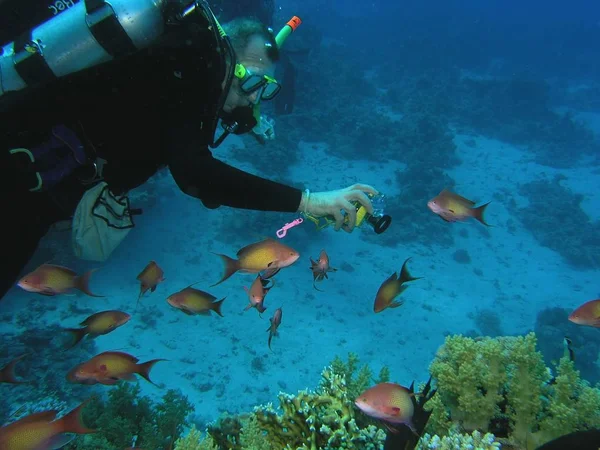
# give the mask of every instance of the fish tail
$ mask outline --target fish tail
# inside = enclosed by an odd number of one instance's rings
[[[84,338],[88,331],[86,326],[82,328],[73,328],[65,329],[65,331],[70,333],[72,335],[73,339],[71,343],[68,347],[65,348],[69,349],[72,348],[76,345]]]
[[[410,273],[407,267],[407,265],[408,261],[412,258],[408,257],[404,262],[400,272],[399,280],[398,280],[400,284],[411,281],[417,280],[423,277],[413,277]]]
[[[214,254],[218,256],[224,261],[225,267],[224,273],[221,279],[216,283],[211,286],[211,288],[223,282],[233,275],[233,274],[239,270],[239,261],[222,254],[218,254]]]
[[[268,346],[270,350],[271,348],[271,344],[272,338],[274,334],[270,329],[266,331],[270,331],[268,339]]]
[[[93,269],[87,272],[82,275],[75,278],[75,288],[79,290],[89,296],[96,297],[103,297],[105,296],[93,294],[89,288],[89,283],[91,276],[97,269]]]
[[[213,305],[211,306],[212,310],[220,316],[223,317],[221,310],[222,305],[226,297],[225,297],[220,300],[211,304]]]
[[[69,433],[84,434],[95,433],[97,430],[90,429],[85,426],[83,422],[82,415],[82,411],[85,406],[89,400],[85,400],[81,405],[71,411],[59,420],[62,433]]]
[[[483,224],[487,226],[491,226],[489,224],[485,222],[484,217],[484,212],[486,208],[490,203],[489,201],[488,203],[472,209],[473,217]]]
[[[24,354],[18,357],[17,357],[8,363],[0,374],[0,376],[4,382],[9,383],[15,384],[19,384],[28,383],[28,381],[24,381],[16,379],[15,368],[17,363],[28,354]]]
[[[168,361],[165,359],[154,359],[137,365],[137,373],[148,381],[153,384],[155,384],[150,378],[150,372],[154,365],[158,362],[163,361]]]

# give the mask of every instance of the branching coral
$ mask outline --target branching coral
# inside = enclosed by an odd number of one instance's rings
[[[219,448],[210,436],[203,439],[202,433],[197,430],[193,425],[188,434],[184,437],[179,438],[175,443],[174,450],[218,450]]]
[[[346,363],[337,357],[322,373],[322,379],[316,391],[303,390],[294,395],[283,393],[278,394],[279,405],[277,409],[271,404],[256,407],[252,414],[241,416],[224,416],[207,428],[211,443],[222,449],[241,450],[289,450],[378,449],[382,448],[385,437],[384,431],[373,425],[357,423],[353,401],[356,396],[372,384],[372,372],[366,365],[359,368],[359,361],[357,355],[350,353]],[[380,371],[378,382],[388,381],[390,371],[385,367]],[[198,445],[208,445],[206,441],[198,441]],[[201,449],[210,447],[197,447]]]
[[[497,442],[494,435],[489,433],[483,434],[475,430],[471,435],[466,434],[462,434],[452,431],[448,436],[440,437],[436,435],[433,436],[426,434],[422,437],[415,450],[500,450],[501,444]]]
[[[447,435],[452,422],[457,423],[464,429],[487,431],[494,428],[496,436],[504,437],[507,442],[525,449],[531,449],[568,432],[600,426],[600,391],[581,381],[571,362],[564,357],[558,366],[556,379],[551,379],[550,372],[543,362],[542,355],[537,351],[535,334],[531,333],[526,336],[476,340],[460,336],[448,337],[431,365],[430,370],[438,389],[438,397],[431,400],[426,406],[433,410],[428,429],[432,432],[441,435]]]
[[[371,425],[365,428],[358,427],[354,418],[353,401],[349,398],[344,376],[336,373],[330,366],[323,371],[321,384],[315,392],[303,391],[294,396],[282,393],[278,396],[283,414],[279,415],[271,405],[256,408],[255,413],[261,429],[266,430],[266,434],[273,447],[279,449],[325,450],[345,448],[376,449],[381,448],[385,436],[384,432]]]

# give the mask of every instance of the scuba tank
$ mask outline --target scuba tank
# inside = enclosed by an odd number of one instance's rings
[[[103,63],[147,47],[163,34],[165,25],[164,12],[168,0],[109,0],[64,0],[54,1],[48,0],[48,6],[53,16],[45,22],[27,30],[12,41],[0,47],[0,97],[12,91],[17,91]]]

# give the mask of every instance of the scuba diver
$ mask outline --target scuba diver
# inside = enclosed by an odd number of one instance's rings
[[[333,217],[336,229],[354,230],[357,203],[372,212],[373,208],[368,196],[378,194],[373,187],[361,184],[326,192],[311,192],[252,175],[216,159],[211,152],[231,133],[244,134],[256,126],[260,102],[275,98],[281,87],[273,75],[281,44],[297,25],[292,19],[277,36],[257,20],[239,18],[222,27],[205,1],[127,0],[57,1],[48,3],[53,17],[34,27],[12,27],[19,34],[3,45],[0,60],[0,194],[3,209],[2,246],[5,265],[0,281],[0,298],[9,290],[51,226],[60,221],[72,219],[79,206],[97,186],[106,185],[91,204],[103,204],[110,213],[111,198],[119,202],[128,191],[142,185],[161,168],[167,167],[179,188],[211,209],[221,206],[254,210],[311,214],[315,217]],[[0,17],[13,17],[10,8],[27,3],[40,5],[38,0],[2,0]],[[94,213],[90,220],[105,221],[109,229],[120,228],[110,223],[110,214],[101,217]]]
[[[227,22],[239,17],[254,17],[261,22],[269,27],[272,27],[275,13],[275,7],[274,0],[212,0],[210,3],[212,9],[220,21]],[[277,64],[281,67],[282,78],[283,79],[281,91],[274,100],[274,110],[277,115],[284,115],[291,114],[294,108],[296,84],[297,69],[293,63],[289,51],[284,50],[280,54],[280,59]],[[259,142],[263,142],[259,137]]]

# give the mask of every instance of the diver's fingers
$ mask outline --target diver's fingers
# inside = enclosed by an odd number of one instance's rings
[[[375,188],[369,185],[365,184],[356,183],[348,188],[350,190],[359,190],[367,193],[368,194],[374,195],[378,195],[379,193]]]
[[[336,209],[336,210],[333,215],[335,220],[335,225],[334,227],[335,231],[339,231],[342,226],[344,222],[344,217],[341,212],[341,211]]]
[[[346,227],[347,231],[351,232],[354,228],[356,220],[356,209],[354,205],[350,203],[347,199],[343,199],[341,206],[346,213],[347,217],[347,222],[345,222]]]
[[[364,206],[369,214],[373,214],[373,207],[371,202],[368,196],[362,191],[358,190],[350,191],[350,194],[346,198],[351,201],[355,201],[359,202],[363,206]]]

